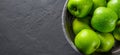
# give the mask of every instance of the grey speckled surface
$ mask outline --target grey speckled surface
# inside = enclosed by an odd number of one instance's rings
[[[61,25],[61,15],[63,6],[66,0],[0,0],[0,55],[80,55],[74,51],[70,46],[66,40],[63,33]]]

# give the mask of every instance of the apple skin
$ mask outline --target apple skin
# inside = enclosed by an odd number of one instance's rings
[[[93,1],[91,0],[69,0],[67,6],[69,12],[73,15],[78,18],[82,18],[88,15],[91,9],[92,9]]]
[[[94,29],[100,32],[111,32],[115,29],[116,23],[118,19],[118,17],[114,10],[110,9],[111,8],[102,7],[98,7],[94,12],[93,16],[91,20],[91,24]]]
[[[119,41],[120,41],[120,20],[118,20],[117,25],[114,31],[113,32],[114,38]]]
[[[93,7],[90,13],[91,16],[93,14],[95,9],[99,7],[106,7],[107,3],[106,0],[93,0]]]
[[[82,30],[76,35],[75,40],[75,46],[82,52],[87,55],[94,53],[96,50],[100,45],[100,40],[97,34],[97,33],[90,29],[84,29]]]
[[[113,32],[114,38],[118,41],[120,41],[120,28],[115,28],[115,30]]]
[[[89,21],[90,17],[85,17],[87,18],[83,19],[74,18],[72,25],[74,34],[76,35],[83,29],[91,29],[89,26]]]
[[[96,51],[99,52],[107,52],[111,50],[115,43],[115,40],[112,34],[110,33],[98,33],[100,40],[101,43],[100,46]]]
[[[120,0],[110,0],[107,5],[107,7],[113,9],[117,14],[120,19]]]

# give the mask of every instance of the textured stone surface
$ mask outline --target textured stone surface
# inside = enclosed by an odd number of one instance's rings
[[[62,31],[61,22],[61,15],[63,6],[65,2],[65,0],[0,0],[0,55],[80,55],[74,51],[70,46],[66,40]]]

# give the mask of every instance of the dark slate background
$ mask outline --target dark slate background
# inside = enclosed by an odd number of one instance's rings
[[[79,55],[78,53],[73,50],[66,40],[63,33],[61,25],[61,15],[64,4],[66,0],[0,0],[0,55]]]

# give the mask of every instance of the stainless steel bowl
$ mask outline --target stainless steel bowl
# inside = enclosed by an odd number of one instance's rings
[[[66,0],[63,10],[62,15],[62,26],[64,34],[68,42],[74,50],[80,54],[80,55],[84,55],[75,47],[74,43],[74,40],[75,36],[72,30],[72,22],[74,17],[68,12],[67,8],[66,4],[67,5],[68,0]],[[106,53],[96,53],[93,55],[120,55],[120,42],[116,41],[116,42],[115,46],[111,49],[112,50]]]

